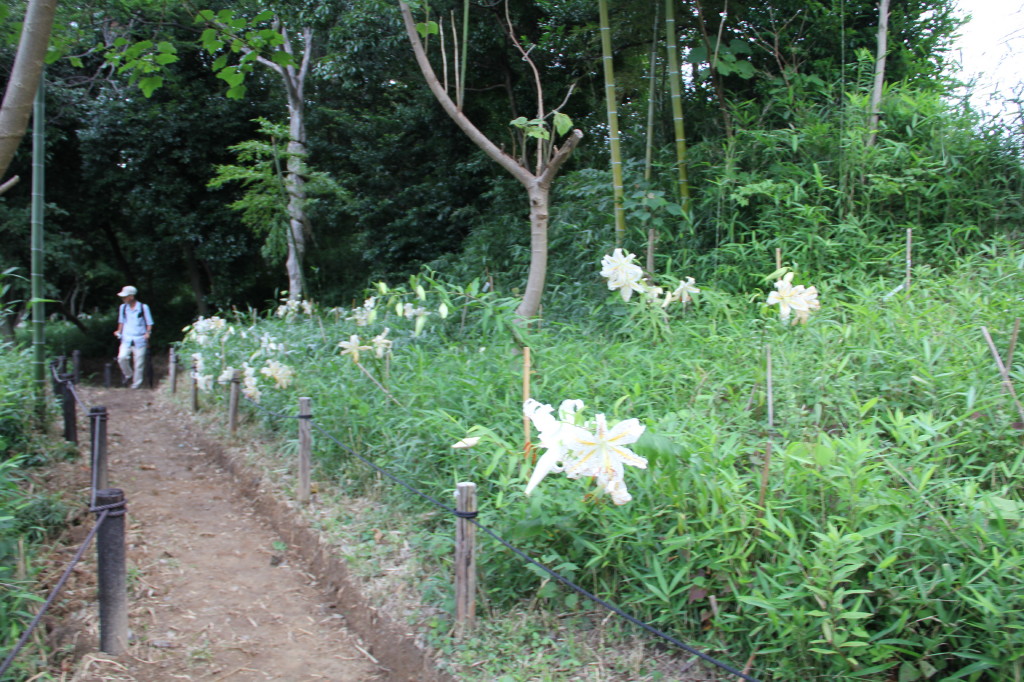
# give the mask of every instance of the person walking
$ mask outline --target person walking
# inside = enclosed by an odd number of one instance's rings
[[[131,389],[141,388],[145,372],[145,363],[149,340],[153,325],[153,318],[148,305],[136,300],[137,290],[134,286],[126,286],[117,294],[122,300],[118,314],[116,330],[113,334],[121,341],[117,358],[126,383],[132,379]]]

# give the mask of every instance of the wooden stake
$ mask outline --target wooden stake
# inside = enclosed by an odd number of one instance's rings
[[[297,498],[300,503],[308,503],[311,491],[311,483],[310,479],[312,434],[311,415],[311,397],[299,397],[299,427],[298,431],[299,439],[298,483]]]
[[[456,524],[455,587],[456,597],[456,637],[460,638],[471,631],[475,624],[475,597],[477,589],[477,579],[475,567],[475,525],[467,518],[457,517]],[[458,512],[468,515],[477,512],[477,501],[476,484],[472,482],[459,482],[457,486],[456,494],[457,500],[456,508]]]
[[[230,382],[229,409],[229,416],[228,420],[229,432],[231,436],[235,436],[237,429],[240,390],[241,370],[235,370],[232,371],[232,376]]]
[[[906,249],[905,254],[906,268],[904,284],[904,291],[909,292],[911,284],[912,260],[912,228],[907,228],[906,233]]]
[[[996,347],[986,327],[982,325],[981,330],[983,334],[995,361],[998,370],[1002,378],[1004,388],[1011,397],[1017,409],[1022,424],[1024,424],[1024,408],[1018,399],[1008,372]]]
[[[171,394],[176,393],[177,381],[177,374],[178,362],[177,355],[174,348],[171,348],[169,352],[169,368],[171,388]]]
[[[530,399],[531,350],[529,347],[523,347],[523,403]],[[531,440],[531,426],[529,418],[524,413],[523,417],[524,435],[524,455],[529,461],[533,462],[534,458]]]
[[[654,258],[656,235],[656,230],[653,228],[649,228],[648,233],[647,255],[646,260],[648,277],[652,279],[654,278]]]
[[[766,496],[769,478],[769,472],[772,454],[772,443],[770,438],[766,441],[761,476],[761,482],[759,495],[757,515],[759,519],[764,515]],[[772,363],[770,346],[766,346],[766,375],[768,422],[769,434],[774,430],[773,395]]]
[[[1012,368],[1013,356],[1020,329],[1020,324],[1021,318],[1017,317],[1015,320],[1014,329],[1012,333],[1005,365],[1008,370]]]
[[[776,270],[781,270],[782,266],[781,248],[776,247],[775,252]]]

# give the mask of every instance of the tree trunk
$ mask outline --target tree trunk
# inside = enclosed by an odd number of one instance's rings
[[[208,317],[210,312],[202,282],[202,275],[199,263],[191,244],[186,243],[184,247],[184,258],[187,268],[189,281],[192,288],[198,313],[201,317]]]
[[[520,318],[528,319],[538,315],[546,277],[547,257],[547,231],[550,187],[555,177],[582,137],[582,132],[576,129],[568,136],[561,148],[553,148],[551,157],[536,174],[501,149],[482,133],[460,110],[441,85],[427,57],[408,6],[404,1],[398,1],[408,36],[417,62],[428,86],[438,102],[453,121],[478,147],[516,179],[526,188],[530,202],[531,238],[531,258],[526,288],[523,299],[515,312]]]
[[[524,297],[517,309],[517,314],[523,318],[533,318],[539,313],[542,295],[545,286],[548,248],[549,188],[538,183],[527,188],[530,205],[530,223],[531,235],[530,244],[531,260]]]
[[[870,113],[868,127],[869,134],[865,142],[866,146],[871,147],[875,144],[880,114],[879,109],[883,91],[887,49],[887,40],[888,20],[890,0],[880,0],[879,13],[879,25],[877,35],[876,60],[873,88],[869,107]]]
[[[288,275],[290,300],[301,300],[304,296],[302,265],[304,259],[308,218],[305,213],[305,184],[302,174],[303,159],[305,155],[303,115],[303,104],[300,100],[289,104],[290,120],[290,138],[288,146],[287,174],[285,179],[288,195],[289,233],[286,267]]]
[[[24,23],[14,63],[0,110],[0,179],[5,174],[25,132],[32,112],[33,102],[40,80],[56,8],[56,0],[30,0],[26,10]]]

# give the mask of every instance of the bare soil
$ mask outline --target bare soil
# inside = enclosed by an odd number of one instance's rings
[[[109,486],[123,489],[127,500],[130,641],[128,653],[116,657],[97,651],[98,630],[93,559],[85,560],[62,595],[63,613],[49,623],[52,645],[75,654],[64,659],[60,678],[83,682],[199,680],[238,682],[272,680],[304,681],[443,680],[409,636],[361,600],[339,559],[331,555],[290,505],[276,498],[230,449],[200,434],[191,417],[171,402],[164,390],[79,387],[83,403],[108,407]],[[67,558],[92,526],[92,517],[83,511],[65,547],[53,561]],[[67,471],[78,480],[78,496],[88,496],[88,469],[80,460]],[[83,452],[88,452],[88,426],[79,421]]]

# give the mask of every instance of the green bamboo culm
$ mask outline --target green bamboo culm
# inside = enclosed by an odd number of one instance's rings
[[[44,201],[45,177],[44,173],[45,153],[45,91],[43,78],[41,75],[34,102],[33,117],[32,178],[31,201],[31,274],[33,371],[33,376],[39,396],[42,397],[46,381],[45,310],[43,299],[43,255]]]
[[[674,5],[674,0],[666,0],[665,5],[666,15],[665,22],[668,65],[668,77],[670,88],[678,174],[678,191],[685,219],[690,220],[690,192],[687,168],[687,154],[682,103],[681,84]]]
[[[463,107],[466,78],[468,51],[469,19],[470,0],[464,0],[462,36],[462,52],[461,57],[459,85],[457,96],[457,108],[461,111]]]
[[[607,0],[599,0],[600,28],[608,119],[614,203],[615,229],[615,241],[618,246],[624,242],[626,228],[623,201],[623,183],[622,160],[619,139],[614,73],[612,59],[610,28],[607,5]]]
[[[649,83],[647,128],[644,179],[649,183],[652,177],[654,140],[654,130],[656,95],[656,80],[657,48],[659,23],[658,9],[655,5],[655,14],[653,22],[653,31],[649,61],[649,70],[648,77]]]

